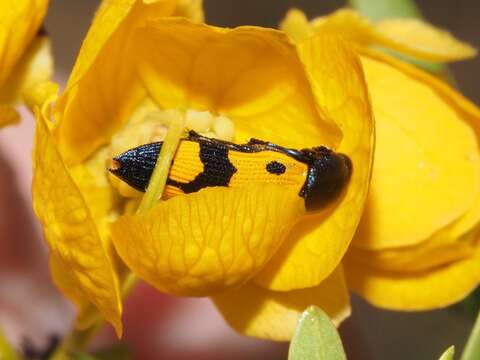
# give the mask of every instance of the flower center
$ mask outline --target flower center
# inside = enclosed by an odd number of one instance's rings
[[[179,116],[179,110],[160,110],[152,103],[148,102],[145,106],[140,107],[132,116],[131,120],[117,133],[113,137],[108,151],[111,158],[129,149],[145,144],[164,140],[169,123]],[[190,109],[185,112],[185,123],[186,131],[193,130],[202,135],[207,137],[230,141],[234,140],[234,124],[228,117],[221,115],[217,116],[208,111],[199,111]],[[139,198],[142,194],[114,176],[110,175],[109,178],[111,183],[118,191],[123,196],[129,198]]]

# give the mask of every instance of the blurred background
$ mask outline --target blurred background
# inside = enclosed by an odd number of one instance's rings
[[[4,129],[0,135],[0,325],[14,343],[27,348],[42,349],[56,336],[60,336],[70,325],[73,318],[73,309],[58,293],[49,280],[46,254],[30,203],[31,162],[30,157],[33,132],[33,120],[23,111],[25,119],[20,125]],[[162,295],[145,285],[140,285],[127,301],[125,319],[126,323],[125,340],[135,351],[135,359],[286,359],[287,345],[251,339],[237,335],[225,323],[208,299],[179,299]],[[353,315],[340,328],[349,359],[436,359],[448,345],[454,344],[460,353],[475,317],[476,305],[462,304],[439,311],[410,314],[384,311],[373,308],[353,295]],[[302,9],[311,17],[328,13],[344,5],[344,1],[328,0],[204,0],[207,23],[221,26],[256,25],[276,27],[288,9],[294,7]],[[99,1],[91,0],[50,0],[51,5],[45,26],[52,42],[56,66],[55,80],[64,85],[72,67],[80,45]],[[427,20],[454,33],[459,38],[479,47],[480,31],[478,20],[480,13],[480,1],[474,0],[417,0],[418,4]],[[450,66],[458,87],[465,95],[478,104],[480,100],[480,58]],[[115,341],[112,331],[106,328],[93,346],[99,348]]]

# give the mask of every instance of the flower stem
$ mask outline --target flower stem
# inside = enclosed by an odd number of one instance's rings
[[[476,320],[468,340],[461,357],[461,360],[473,360],[480,359],[480,311]]]
[[[98,319],[89,327],[87,329],[81,330],[74,328],[64,337],[61,343],[49,359],[51,360],[67,360],[72,359],[70,353],[83,350],[91,338],[102,328],[105,323],[104,319],[98,313]],[[137,279],[133,273],[128,273],[126,276],[122,286],[121,292],[122,298],[126,297],[136,283]]]
[[[165,187],[171,163],[185,127],[185,116],[179,112],[177,117],[171,120],[163,145],[147,189],[137,210],[137,214],[146,212],[154,206],[161,197]],[[104,324],[104,320],[99,313],[98,318],[91,326],[84,330],[80,330],[73,328],[63,339],[59,346],[50,358],[50,360],[70,360],[72,352],[83,350],[89,341]],[[126,276],[123,282],[121,292],[122,298],[125,298],[137,282],[137,278],[133,273],[129,272]]]
[[[59,346],[49,359],[51,360],[67,360],[71,359],[71,353],[77,351],[81,351],[86,345],[93,335],[102,327],[104,323],[103,319],[99,319],[94,322],[91,326],[86,329],[82,330],[77,329],[73,328],[63,339]]]

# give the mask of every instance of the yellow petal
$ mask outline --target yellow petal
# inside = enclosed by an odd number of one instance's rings
[[[349,156],[353,165],[353,173],[346,193],[336,207],[329,210],[327,214],[306,218],[296,225],[282,247],[265,269],[254,280],[259,284],[273,290],[288,290],[316,286],[330,274],[340,261],[352,238],[363,210],[371,174],[374,141],[373,120],[365,82],[359,59],[344,42],[332,37],[316,36],[298,45],[298,52],[307,72],[313,91],[316,102],[326,115],[336,123],[343,132],[343,138],[337,150]]]
[[[203,4],[203,0],[177,0],[176,3],[175,16],[179,16],[184,17],[191,20],[191,21],[200,23],[204,21]]]
[[[0,86],[1,88],[8,77],[37,32],[46,13],[48,5],[48,0],[2,0],[0,3],[0,64],[2,65],[0,71]]]
[[[10,125],[18,123],[20,121],[20,117],[19,115],[13,106],[9,105],[4,105],[0,104],[0,128]]]
[[[329,315],[333,322],[337,325],[350,315],[349,293],[340,267],[318,286],[311,288],[282,292],[271,291],[249,283],[237,289],[218,294],[212,298],[215,304],[230,325],[239,332],[245,335],[280,341],[289,341],[293,335],[299,317],[306,308],[312,305],[316,305]]]
[[[375,306],[398,310],[425,310],[443,307],[461,300],[477,286],[480,280],[480,255],[478,250],[467,258],[425,271],[406,274],[397,272],[390,272],[374,269],[363,264],[359,264],[347,256],[344,262],[346,279],[349,287]]]
[[[39,36],[34,39],[23,55],[19,60],[9,77],[8,77],[0,90],[0,103],[7,104],[14,104],[20,101],[25,92],[41,83],[49,80],[53,74],[53,61],[50,42],[48,38],[44,36]]]
[[[4,126],[14,124],[19,122],[20,118],[13,105],[22,98],[33,111],[33,104],[42,105],[45,99],[42,94],[56,92],[57,84],[44,85],[46,81],[49,80],[53,73],[53,61],[51,53],[50,40],[46,37],[41,36],[35,38],[30,45],[17,64],[14,70],[7,79],[0,91],[0,128]],[[43,90],[51,85],[53,85],[55,89],[50,88],[47,92]],[[44,86],[40,86],[42,82]]]
[[[391,19],[373,23],[351,9],[341,9],[328,16],[315,19],[312,23],[316,33],[329,33],[343,36],[344,38],[361,46],[379,46],[390,49],[428,61],[441,62],[461,60],[475,56],[477,51],[469,45],[456,39],[449,33],[417,19]]]
[[[195,22],[204,22],[203,5],[203,0],[177,0],[173,2],[175,8],[174,12],[174,16],[178,16],[187,18]],[[153,4],[159,4],[163,5],[169,1],[163,0],[143,0],[143,3],[148,5]]]
[[[107,168],[111,158],[105,148],[103,150],[96,153],[94,157],[90,158],[86,163],[72,167],[70,170],[70,174],[82,195],[88,205],[92,218],[103,241],[105,249],[111,250],[111,243],[109,235],[109,223],[114,215],[112,212],[116,204],[115,193],[108,179]]]
[[[81,162],[100,146],[109,142],[112,134],[125,122],[133,110],[146,95],[145,91],[136,73],[136,56],[132,42],[133,34],[152,19],[168,16],[185,15],[189,13],[187,9],[192,10],[192,16],[199,17],[198,2],[182,1],[178,3],[173,0],[146,3],[132,0],[126,1],[117,0],[103,2],[85,39],[64,93],[57,103],[56,111],[59,122],[54,134],[67,163],[74,164]]]
[[[67,298],[71,299],[74,303],[77,310],[76,321],[75,327],[79,329],[85,329],[92,325],[98,318],[98,312],[94,311],[94,308],[88,299],[84,295],[77,285],[77,281],[73,273],[67,270],[71,266],[63,261],[61,257],[54,253],[50,253],[49,264],[51,275],[55,285],[65,294]]]
[[[203,20],[202,0],[103,0],[95,15],[95,17],[83,42],[75,65],[69,80],[69,85],[74,85],[88,70],[109,40],[116,31],[122,32],[121,26],[124,26],[123,22],[126,21],[134,27],[139,25],[150,17],[154,18],[164,16],[184,16],[198,22]]]
[[[352,9],[344,8],[336,11],[329,15],[312,20],[312,25],[316,32],[336,34],[335,35],[340,36],[349,41],[359,44],[363,46],[367,46],[372,43],[375,38],[375,34],[374,25],[367,19]]]
[[[102,49],[109,40],[112,35],[120,26],[125,19],[129,14],[136,1],[137,0],[114,0],[112,1],[103,1],[97,11],[95,17],[83,42],[67,85],[67,90],[74,86],[85,74],[92,65],[99,55]]]
[[[416,245],[380,250],[371,250],[361,249],[352,245],[347,253],[349,257],[359,264],[361,263],[376,269],[388,271],[409,272],[428,271],[435,267],[442,266],[451,262],[467,258],[474,252],[477,246],[477,240],[478,234],[477,225],[480,220],[480,192],[476,197],[474,203],[464,215],[448,226],[438,231],[431,237]]]
[[[313,27],[308,20],[305,14],[301,10],[295,9],[290,9],[287,13],[285,17],[280,24],[279,28],[286,32],[291,39],[295,42],[300,42],[305,40],[314,35]]]
[[[193,24],[177,19],[161,19],[151,23],[151,27],[138,32],[135,43],[140,77],[155,101],[163,108],[176,108],[204,110],[225,115],[235,122],[236,141],[243,141],[251,137],[264,139],[286,146],[299,148],[322,145],[332,146],[338,143],[340,136],[339,130],[331,120],[321,114],[321,109],[316,105],[295,48],[283,33],[274,30],[251,27],[242,27],[234,29],[225,29]]]
[[[430,238],[438,231],[460,219],[474,204],[480,190],[480,162],[476,129],[480,116],[480,111],[460,95],[440,81],[416,69],[385,56],[370,54],[362,58],[370,92],[377,125],[377,140],[374,170],[371,189],[365,213],[354,241],[353,246],[369,249],[383,249],[402,246],[412,246]],[[467,231],[480,218],[480,209],[477,205],[460,228],[454,231],[458,234]]]
[[[34,155],[34,177],[32,187],[34,209],[43,226],[45,236],[52,255],[58,258],[56,270],[52,274],[53,276],[62,272],[69,273],[68,278],[72,283],[65,293],[77,304],[93,303],[116,329],[117,334],[121,334],[122,328],[120,316],[122,308],[119,290],[119,281],[111,260],[108,256],[90,211],[84,199],[65,166],[44,118],[37,113],[37,125]],[[69,284],[61,279],[56,279],[59,284]]]
[[[423,242],[419,245],[399,248],[373,251],[352,247],[348,251],[349,257],[353,259],[357,262],[376,269],[387,271],[396,271],[407,274],[422,271],[430,271],[436,267],[440,266],[469,257],[476,248],[476,232],[469,233],[459,238],[452,238],[450,233],[446,232],[439,236],[436,236]]]
[[[161,291],[181,295],[206,295],[224,288],[241,284],[247,281],[264,266],[278,248],[297,219],[304,211],[303,200],[295,192],[287,191],[279,185],[252,185],[238,188],[209,188],[187,195],[175,197],[159,204],[146,214],[122,216],[112,227],[112,237],[117,251],[123,260],[134,273]]]
[[[467,43],[458,40],[447,31],[437,28],[427,23],[417,19],[392,19],[390,20],[382,20],[375,26],[378,33],[382,34],[387,40],[385,44],[378,43],[381,45],[387,46],[397,51],[430,61],[442,62],[445,61],[455,61],[475,57],[478,51]]]
[[[87,157],[101,145],[108,142],[111,134],[138,102],[143,95],[135,75],[129,47],[128,37],[133,20],[128,17],[135,1],[123,1],[103,2],[85,39],[65,91],[56,104],[56,118],[58,122],[55,131],[55,136],[60,150],[68,164],[77,164]]]
[[[59,84],[49,81],[38,83],[38,84],[26,90],[23,94],[24,101],[26,106],[34,113],[37,108],[39,109],[46,108],[50,109],[50,104],[58,98]],[[48,112],[44,117],[49,117],[50,113]]]

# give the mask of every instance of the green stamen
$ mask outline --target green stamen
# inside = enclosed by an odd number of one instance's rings
[[[172,119],[169,125],[167,133],[163,143],[162,148],[154,169],[147,189],[138,208],[137,213],[143,213],[151,209],[161,197],[163,193],[167,180],[170,167],[175,153],[185,128],[185,115],[180,113]]]

